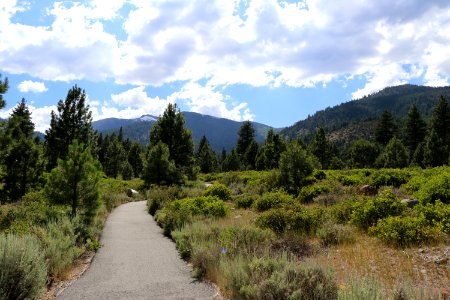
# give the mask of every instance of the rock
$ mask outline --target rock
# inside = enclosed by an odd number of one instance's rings
[[[127,189],[127,196],[129,197],[133,197],[135,195],[139,194],[136,190],[132,189]]]
[[[415,205],[419,204],[419,201],[415,199],[404,199],[400,201],[405,204],[410,208],[414,207]]]
[[[378,191],[378,189],[377,188],[370,185],[363,185],[359,190],[360,193],[369,196],[373,196],[377,195]]]

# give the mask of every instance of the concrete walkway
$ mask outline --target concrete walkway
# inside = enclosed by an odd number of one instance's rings
[[[180,259],[173,242],[162,235],[161,230],[147,212],[145,201],[125,204],[115,209],[106,222],[101,241],[102,247],[96,255],[90,267],[83,276],[63,292],[57,299],[193,299],[215,299],[216,290],[208,284],[197,281],[190,276],[190,269],[184,261]]]

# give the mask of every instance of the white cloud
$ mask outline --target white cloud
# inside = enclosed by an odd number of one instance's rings
[[[44,133],[50,126],[51,115],[51,111],[57,111],[57,107],[53,105],[52,106],[36,107],[32,105],[28,105],[31,115],[32,120],[35,125],[35,131],[38,131]],[[5,110],[0,111],[0,117],[4,119],[9,118],[12,112],[15,107],[11,107],[11,108],[5,111]]]
[[[27,80],[22,82],[18,85],[19,92],[20,91],[21,92],[28,93],[26,92],[40,93],[45,92],[49,89],[47,89],[44,82],[38,82]]]

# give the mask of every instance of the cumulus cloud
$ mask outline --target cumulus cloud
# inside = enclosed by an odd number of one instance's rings
[[[104,80],[110,78],[121,84],[132,84],[140,87],[131,93],[138,93],[144,102],[143,87],[149,85],[158,86],[174,82],[191,82],[179,92],[179,98],[192,92],[192,108],[198,111],[213,111],[220,115],[231,115],[242,118],[242,109],[227,108],[226,97],[211,104],[199,97],[199,90],[218,100],[217,87],[232,85],[309,87],[325,83],[344,76],[361,76],[367,80],[367,85],[355,92],[353,98],[377,91],[385,86],[406,82],[413,78],[422,78],[427,85],[446,85],[450,76],[450,35],[450,2],[439,0],[392,1],[388,0],[371,1],[367,0],[353,1],[306,0],[297,2],[273,0],[191,0],[152,1],[138,0],[94,0],[79,2],[56,2],[47,10],[53,21],[46,26],[33,26],[12,22],[12,16],[25,8],[13,0],[3,0],[0,5],[0,66],[11,74],[26,73],[45,80],[72,80],[77,79]],[[119,40],[118,36],[105,28],[112,22],[119,22],[126,37]],[[420,66],[420,73],[404,66]],[[200,89],[196,82],[207,82]],[[122,10],[125,4],[129,9]]]
[[[35,125],[35,130],[43,133],[50,127],[51,111],[57,111],[57,107],[53,105],[52,106],[36,107],[33,105],[28,105],[31,115],[32,120]],[[12,112],[15,107],[13,107],[7,110],[0,111],[0,118],[6,119],[9,118]]]
[[[22,82],[18,85],[19,92],[20,91],[21,92],[28,93],[26,92],[40,93],[45,92],[49,89],[47,89],[44,82],[38,82],[27,80]]]

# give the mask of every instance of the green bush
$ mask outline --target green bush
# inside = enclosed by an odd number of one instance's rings
[[[375,171],[371,176],[371,184],[377,187],[386,186],[390,186],[399,187],[403,184],[407,183],[411,176],[410,172],[406,170],[396,169],[381,169]]]
[[[444,203],[450,204],[450,174],[440,174],[434,176],[427,181],[417,192],[417,196],[421,203],[425,205],[425,204],[429,203],[433,204],[437,199]]]
[[[251,207],[258,197],[254,195],[243,195],[245,196],[238,197],[234,200],[236,208],[242,208],[246,209]]]
[[[313,173],[313,177],[318,180],[321,180],[326,179],[326,173],[322,170],[315,170]]]
[[[343,244],[348,243],[354,242],[355,236],[353,229],[347,225],[337,224],[330,222],[325,222],[322,227],[318,229],[318,237],[320,238],[322,245],[326,246]]]
[[[337,299],[338,295],[338,288],[331,275],[319,267],[312,267],[304,266],[293,260],[289,259],[285,256],[271,258],[267,257],[259,258],[255,258],[246,264],[242,264],[241,270],[232,272],[228,270],[229,277],[234,276],[230,280],[234,289],[232,294],[232,298],[243,299],[300,299],[304,300],[315,299]],[[224,269],[227,266],[222,265]]]
[[[215,196],[222,200],[226,201],[231,199],[231,190],[224,185],[219,183],[216,183],[208,187],[204,193],[204,196]]]
[[[377,224],[378,220],[385,218],[389,216],[394,216],[399,215],[405,210],[406,206],[402,204],[390,190],[385,190],[379,196],[374,199],[370,199],[365,202],[357,203],[355,206],[351,216],[351,222],[361,228],[366,229]]]
[[[40,249],[38,240],[34,237],[27,235],[20,237],[11,234],[9,235],[0,235],[0,299],[39,299],[41,295],[45,290],[47,275],[47,271],[45,261]]]
[[[75,227],[68,217],[65,217],[60,220],[48,223],[44,228],[36,228],[36,236],[40,239],[45,257],[47,262],[49,274],[55,277],[61,276],[73,262],[77,258],[81,255],[84,249],[77,247],[77,235],[75,232]]]
[[[441,228],[444,233],[450,234],[450,204],[445,204],[438,200],[433,205],[429,203],[425,205],[419,206],[416,208],[420,213],[423,218],[427,221],[428,225]]]
[[[354,199],[346,199],[332,206],[331,205],[330,211],[332,218],[333,216],[334,221],[341,224],[345,224],[349,222],[351,219],[352,213],[356,206],[358,206],[358,201]]]
[[[293,200],[293,198],[283,190],[279,189],[281,190],[276,190],[264,194],[258,199],[254,202],[254,206],[257,211],[265,211],[269,209],[281,206],[283,204],[287,203],[291,203]]]
[[[308,234],[314,233],[317,228],[323,223],[323,210],[319,209],[307,209],[300,207],[295,207],[290,209],[284,208],[277,208],[261,213],[256,220],[256,224],[260,227],[270,229],[279,234],[290,231]]]
[[[102,195],[103,201],[108,212],[111,212],[113,209],[122,204],[130,201],[130,199],[125,193],[117,194],[107,192],[103,194]]]
[[[313,199],[323,193],[329,192],[332,189],[328,186],[323,184],[315,184],[307,186],[306,186],[301,189],[298,196],[299,201],[303,203],[309,203],[313,201]]]
[[[161,186],[154,186],[146,192],[148,210],[151,215],[155,215],[158,210],[162,208],[169,202],[178,199],[182,192],[180,188],[176,186],[171,186],[167,187]]]
[[[384,219],[379,220],[376,226],[369,228],[369,233],[376,236],[386,243],[392,245],[399,247],[402,247],[414,245],[418,245],[435,241],[439,239],[440,233],[440,229],[429,225],[423,217],[409,217],[391,216]]]
[[[192,221],[192,216],[222,217],[228,214],[228,209],[225,205],[224,202],[216,197],[208,196],[206,197],[201,197],[187,198],[173,201],[169,203],[160,211],[156,215],[156,219],[159,225],[162,226],[166,235],[170,235],[173,230],[180,229],[186,224]]]

